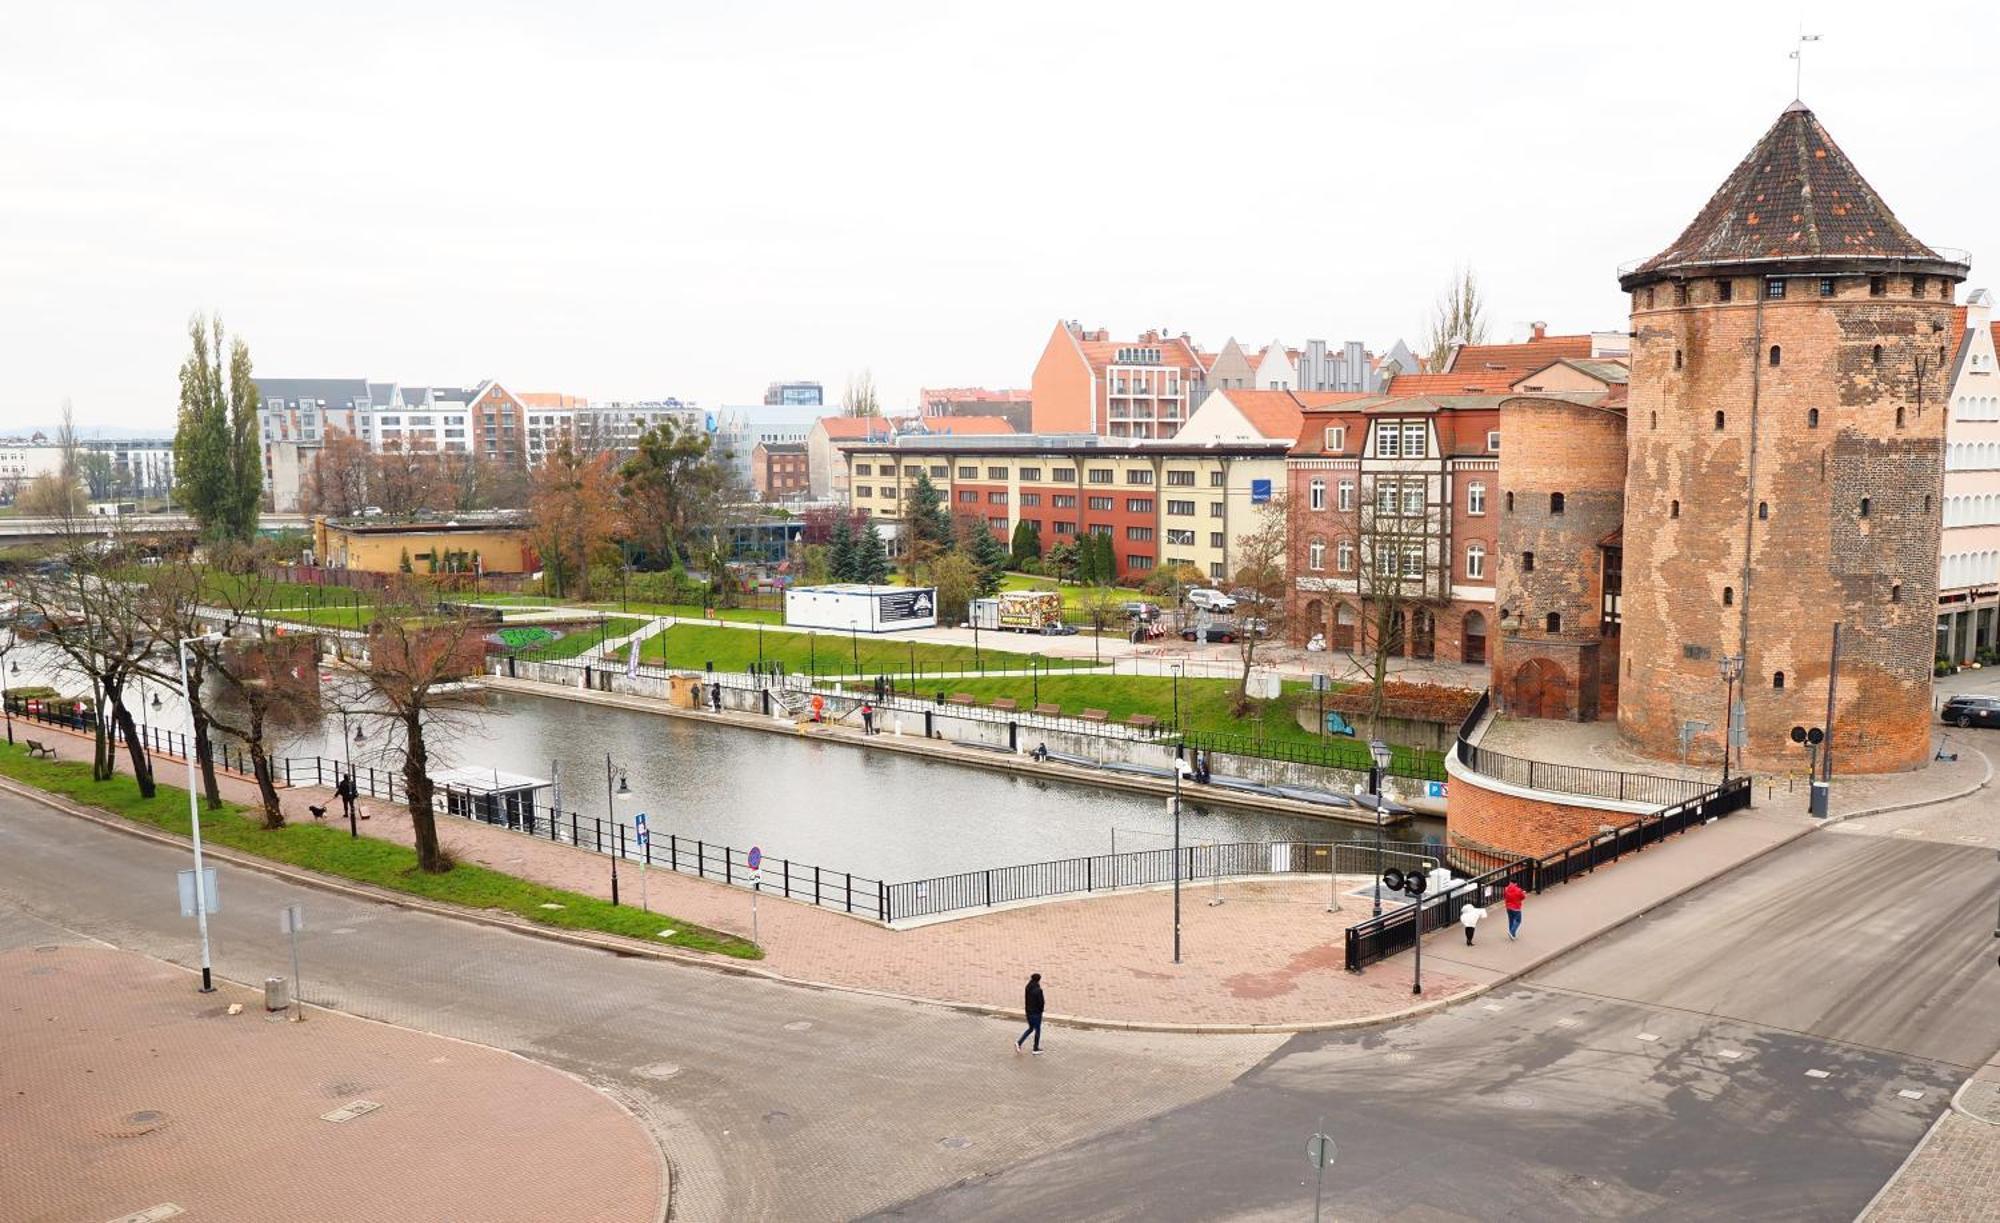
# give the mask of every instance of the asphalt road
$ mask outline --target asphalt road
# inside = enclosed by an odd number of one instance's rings
[[[217,868],[221,910],[211,923],[216,972],[241,983],[289,973],[289,955],[278,917],[284,904],[303,901],[308,919],[300,954],[306,999],[358,1014],[507,1049],[579,1075],[622,1099],[652,1127],[670,1161],[675,1219],[844,1219],[1101,1134],[1219,1090],[1278,1045],[1278,1038],[1208,1038],[1051,1031],[1049,1057],[1014,1056],[1015,1025],[926,1007],[793,987],[594,951],[345,898],[225,865]],[[191,864],[186,850],[140,841],[0,791],[0,947],[89,937],[186,965],[197,964],[194,923],[177,912],[175,873]],[[523,1117],[524,1158],[534,1152],[534,1118]]]
[[[1307,1141],[1322,1117],[1339,1148],[1325,1188],[1329,1217],[1356,1220],[1643,1218],[1851,1220],[1894,1172],[1966,1075],[2000,1045],[2000,978],[1992,932],[2000,872],[1992,849],[1868,835],[1820,835],[1781,850],[1534,974],[1519,986],[1431,1017],[1368,1033],[1298,1036],[1223,1093],[991,1176],[909,1202],[886,1215],[914,1219],[1300,1219],[1313,1209]]]

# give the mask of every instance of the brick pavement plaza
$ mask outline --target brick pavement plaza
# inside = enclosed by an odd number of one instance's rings
[[[140,955],[93,946],[49,944],[0,952],[0,1217],[48,1223],[116,1219],[171,1203],[193,1219],[315,1219],[649,1220],[661,1217],[665,1170],[646,1128],[610,1100],[566,1075],[503,1052],[310,1008],[304,1023],[267,1019],[261,995],[227,983],[201,996],[193,974]],[[321,1115],[365,1098],[381,1108],[337,1125]]]
[[[2000,1058],[1978,1072],[1895,1177],[1861,1218],[1866,1223],[1992,1223],[2000,1218]]]

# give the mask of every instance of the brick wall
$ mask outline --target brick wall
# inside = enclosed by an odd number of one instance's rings
[[[1540,856],[1592,835],[1607,826],[1621,826],[1635,820],[1637,812],[1599,808],[1541,798],[1527,798],[1481,787],[1475,777],[1455,770],[1449,785],[1446,819],[1448,843],[1474,849],[1531,856]]]
[[[1851,772],[1919,768],[1929,757],[1934,629],[1949,305],[1933,276],[1925,299],[1913,298],[1908,276],[1890,276],[1884,294],[1871,295],[1868,275],[1840,275],[1831,296],[1820,296],[1817,276],[1791,278],[1783,300],[1768,300],[1761,277],[1734,277],[1732,301],[1722,303],[1716,280],[1694,281],[1684,305],[1666,287],[1636,292],[1625,529],[1625,615],[1619,722],[1627,741],[1659,757],[1678,755],[1680,723],[1692,717],[1713,724],[1695,750],[1718,751],[1724,690],[1716,660],[1743,651],[1747,769],[1786,768],[1804,763],[1788,731],[1824,722],[1831,626],[1843,624],[1837,765]]]

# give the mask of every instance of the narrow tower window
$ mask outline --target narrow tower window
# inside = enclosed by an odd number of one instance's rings
[[[1870,295],[1878,297],[1886,294],[1887,285],[1885,276],[1873,274],[1870,278]]]
[[[1768,355],[1768,364],[1772,367],[1776,367],[1780,366],[1782,357],[1781,346],[1773,345],[1769,348]]]
[[[1654,308],[1655,300],[1655,292],[1653,288],[1649,287],[1646,291],[1645,304],[1648,309]]]
[[[1549,612],[1545,618],[1546,632],[1553,634],[1561,632],[1561,614],[1556,612]]]
[[[1521,553],[1521,563],[1523,572],[1532,572],[1534,569],[1534,553],[1531,551]]]
[[[1758,505],[1758,516],[1759,520],[1768,520],[1769,516],[1769,508],[1767,502],[1760,501]]]
[[[1911,283],[1912,287],[1912,295],[1918,298],[1922,298],[1925,294],[1927,287],[1927,283],[1925,278],[1921,276],[1914,276]]]
[[[1863,497],[1859,503],[1859,516],[1863,518],[1869,517],[1871,506],[1871,498]]]
[[[1714,429],[1721,432],[1725,427],[1726,418],[1724,411],[1718,410],[1714,414]]]
[[[1684,365],[1684,355],[1682,350],[1676,349],[1674,353],[1674,368],[1678,370],[1682,369]]]
[[[1778,671],[1773,674],[1772,685],[1774,689],[1782,690],[1785,686],[1785,673],[1782,671]]]
[[[1658,415],[1656,411],[1650,414],[1650,421],[1651,429],[1656,431],[1658,426]]]
[[[1811,408],[1808,413],[1808,427],[1815,430],[1819,425],[1820,414],[1818,408]]]
[[[1932,511],[1933,502],[1931,494],[1926,494],[1924,501],[1924,512],[1927,517]]]
[[[1549,498],[1549,512],[1553,515],[1558,515],[1564,513],[1565,507],[1565,495],[1561,492],[1552,492]]]
[[[1507,512],[1511,513],[1514,509],[1515,494],[1511,491],[1507,491],[1505,498],[1505,507]]]
[[[1905,427],[1906,415],[1906,409],[1902,406],[1898,406],[1896,410],[1895,427],[1901,429]]]
[[[1686,282],[1677,282],[1674,286],[1674,305],[1679,306],[1687,306],[1689,290]]]
[[[1680,517],[1680,503],[1676,498],[1670,502],[1670,518],[1677,519]]]
[[[1725,586],[1722,591],[1722,602],[1723,606],[1732,606],[1734,601],[1734,596],[1733,587]]]
[[[1723,279],[1718,282],[1718,302],[1730,302],[1733,298],[1733,280]]]
[[[1893,604],[1901,602],[1902,583],[1892,583],[1891,589],[1890,600]]]
[[[1766,298],[1776,300],[1785,298],[1786,286],[1782,279],[1774,277],[1766,280]]]
[[[1874,365],[1878,366],[1882,363],[1884,352],[1883,347],[1879,344],[1872,347],[1872,361]]]
[[[1835,295],[1835,280],[1831,277],[1821,277],[1818,283],[1820,297],[1831,297]]]

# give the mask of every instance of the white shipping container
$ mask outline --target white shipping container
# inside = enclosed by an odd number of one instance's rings
[[[789,588],[785,595],[785,624],[790,627],[875,633],[935,626],[936,589],[932,588],[841,584],[825,586]]]

